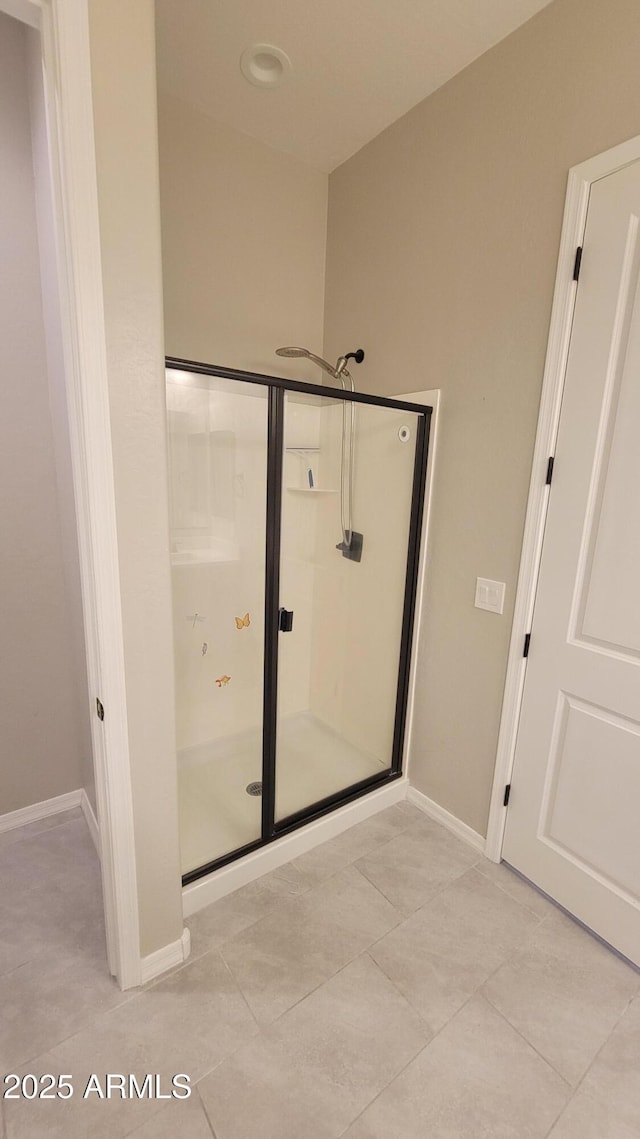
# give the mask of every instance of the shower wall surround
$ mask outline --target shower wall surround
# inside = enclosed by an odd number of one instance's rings
[[[394,725],[394,702],[388,697],[396,688],[411,508],[411,489],[415,451],[415,416],[394,410],[366,405],[357,407],[353,517],[355,529],[364,534],[363,563],[357,563],[336,556],[335,544],[340,538],[336,499],[321,499],[316,506],[313,614],[313,642],[316,649],[311,659],[310,702],[313,712],[356,746],[384,761],[391,750]],[[322,417],[322,459],[329,471],[328,484],[339,486],[341,407],[335,404],[325,408]],[[408,422],[413,437],[404,445],[399,439],[398,431]],[[331,624],[326,622],[326,613],[332,613]]]
[[[331,391],[283,381],[248,382],[227,376],[223,368],[200,374],[186,366],[167,368],[171,548],[182,862],[183,874],[190,877],[277,834],[319,808],[400,772],[399,709],[402,716],[415,579],[428,412],[356,396],[353,527],[365,536],[361,562],[341,557],[340,476],[342,401]],[[272,631],[275,654],[265,657],[265,601],[272,581],[277,587],[278,604],[294,614],[292,632]],[[275,529],[267,535],[267,480]],[[278,622],[277,605],[268,620]]]

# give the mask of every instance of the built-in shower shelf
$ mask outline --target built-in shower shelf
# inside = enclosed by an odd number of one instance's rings
[[[338,490],[333,488],[307,487],[286,487],[287,491],[296,494],[322,495],[331,494],[337,494]]]
[[[304,454],[311,453],[316,453],[320,451],[320,447],[316,446],[302,447],[288,446],[284,449],[288,452]]]

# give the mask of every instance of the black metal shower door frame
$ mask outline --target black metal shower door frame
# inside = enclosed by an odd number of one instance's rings
[[[166,357],[166,368],[262,386],[268,388],[264,664],[263,695],[262,816],[261,837],[185,874],[181,882],[186,885],[369,793],[401,777],[405,739],[419,566],[431,414],[432,407],[400,400],[297,381],[171,357]],[[391,763],[385,771],[354,784],[279,821],[275,821],[275,811],[281,537],[285,397],[288,392],[412,412],[418,415],[404,597]]]

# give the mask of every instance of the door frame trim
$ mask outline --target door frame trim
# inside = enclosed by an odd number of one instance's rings
[[[555,451],[569,351],[578,283],[572,279],[576,249],[583,244],[591,185],[640,159],[640,135],[570,168],[568,180],[543,382],[509,652],[488,825],[485,855],[494,862],[501,862],[507,809],[504,805],[504,791],[512,776],[526,669],[523,647],[526,634],[531,632],[549,498],[549,487],[546,481],[548,459]]]

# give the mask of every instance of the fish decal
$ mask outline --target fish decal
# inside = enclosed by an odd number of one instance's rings
[[[225,675],[216,679],[216,685],[220,688],[229,684],[231,677],[227,675]]]

